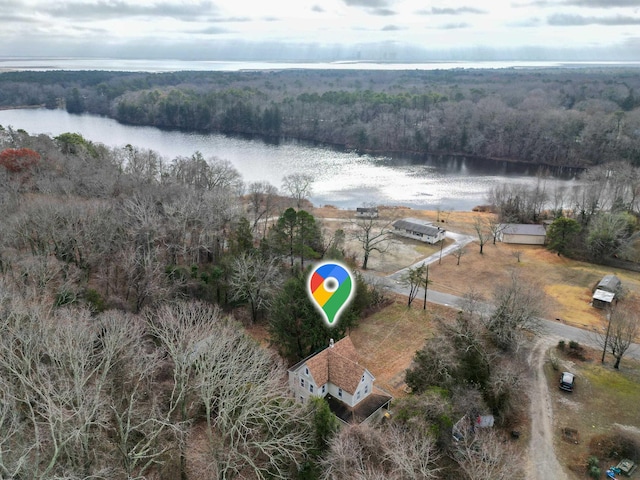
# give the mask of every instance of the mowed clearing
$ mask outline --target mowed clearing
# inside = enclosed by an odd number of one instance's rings
[[[405,298],[398,296],[393,304],[365,319],[361,320],[357,328],[351,331],[350,336],[360,357],[360,362],[367,367],[376,378],[376,385],[389,392],[396,398],[405,395],[405,371],[411,364],[415,352],[423,347],[425,340],[433,334],[434,326],[433,318],[437,316],[447,317],[452,315],[451,309],[427,303],[427,310],[423,310],[423,302],[417,299],[411,308],[407,308]]]
[[[640,310],[640,275],[636,272],[571,260],[549,251],[544,246],[511,245],[498,242],[494,245],[491,240],[484,245],[482,256],[477,241],[467,246],[458,266],[454,256],[446,256],[431,265],[429,270],[430,286],[434,290],[461,296],[473,291],[490,301],[496,289],[509,282],[512,272],[516,271],[527,285],[536,285],[545,292],[544,317],[554,319],[582,328],[591,329],[602,325],[604,312],[591,306],[592,290],[605,274],[614,274],[619,277],[626,292],[625,298],[620,302],[633,311]],[[439,250],[439,246],[433,246],[409,239],[394,236],[394,243],[387,254],[383,255],[374,252],[370,259],[370,270],[379,275],[386,275],[412,264]],[[474,224],[477,219],[487,220],[493,216],[489,213],[420,211],[403,208],[380,208],[380,224],[386,223],[391,218],[415,217],[431,221],[450,231],[475,235]],[[326,207],[313,212],[319,218],[332,218],[330,229],[343,228],[348,235],[356,212]],[[359,245],[348,242],[347,247],[360,256]]]
[[[467,292],[475,291],[490,301],[496,289],[509,283],[513,271],[528,285],[542,289],[546,295],[546,303],[542,306],[545,318],[555,319],[574,326],[591,329],[602,324],[604,312],[591,306],[592,290],[605,274],[615,274],[620,278],[626,291],[625,297],[619,304],[634,311],[640,308],[640,275],[634,272],[581,262],[561,257],[541,246],[508,245],[499,242],[494,245],[486,243],[481,256],[477,242],[466,246],[467,254],[462,257],[459,265],[454,257],[444,257],[441,264],[433,264],[430,268],[430,277],[433,281],[431,287],[435,290],[462,296]]]

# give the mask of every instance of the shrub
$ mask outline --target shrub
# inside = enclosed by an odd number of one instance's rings
[[[8,148],[0,153],[0,165],[7,169],[9,172],[16,173],[29,169],[38,163],[41,157],[37,152],[27,148],[22,148],[18,149]]]
[[[559,340],[557,347],[559,350],[564,351],[566,344],[565,340]]]
[[[589,456],[587,463],[587,472],[590,477],[596,479],[600,478],[601,474],[601,470],[599,466],[599,459],[595,456]]]
[[[90,306],[92,311],[96,313],[100,313],[104,311],[106,307],[105,301],[99,293],[94,289],[87,289],[84,295],[85,299]]]

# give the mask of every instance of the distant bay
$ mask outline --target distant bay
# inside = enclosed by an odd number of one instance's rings
[[[90,114],[72,115],[63,110],[28,109],[0,110],[0,125],[24,130],[31,134],[44,134],[55,136],[65,132],[77,132],[89,140],[112,147],[122,147],[128,144],[157,151],[168,161],[178,156],[188,156],[199,150],[205,157],[215,156],[230,161],[241,174],[246,182],[267,181],[280,188],[282,176],[293,173],[310,173],[314,178],[312,201],[315,205],[332,205],[342,208],[352,208],[370,203],[381,205],[405,206],[418,209],[468,210],[487,201],[487,195],[492,187],[506,183],[532,185],[536,182],[540,166],[455,156],[362,155],[353,152],[291,140],[268,142],[258,138],[244,138],[219,134],[205,134],[165,131],[152,127],[127,126],[111,119]],[[544,186],[550,191],[558,187],[568,189],[577,184],[576,171],[569,169],[549,170]]]
[[[74,71],[85,70],[144,72],[199,71],[282,70],[286,69],[371,70],[439,70],[462,69],[497,69],[512,68],[516,69],[539,68],[640,67],[640,62],[580,62],[536,61],[454,61],[411,63],[390,63],[361,61],[345,62],[280,62],[180,60],[120,59],[81,57],[0,57],[0,72],[30,70],[36,71],[59,70],[70,70]]]

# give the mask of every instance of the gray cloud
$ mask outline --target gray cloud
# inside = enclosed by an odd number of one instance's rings
[[[15,22],[16,23],[24,23],[35,24],[40,23],[40,21],[30,16],[18,13],[13,14],[3,14],[2,19],[5,25]],[[0,2],[0,8],[4,8],[2,4]]]
[[[344,3],[348,6],[357,6],[361,7],[374,8],[385,7],[389,6],[389,0],[344,0]]]
[[[325,12],[324,8],[323,8],[319,5],[316,4],[310,9],[315,12],[321,13]]]
[[[446,30],[458,29],[462,29],[470,27],[470,24],[463,22],[459,22],[461,23],[453,23],[445,24],[437,28],[441,29]]]
[[[397,15],[395,14],[397,13],[390,9],[384,8],[377,8],[370,11],[370,13],[371,13],[378,16],[390,16]]]
[[[386,25],[380,30],[385,31],[397,31],[404,30],[404,29],[398,26],[394,25]]]
[[[389,16],[394,15],[397,13],[389,8],[391,1],[389,0],[343,0],[347,6],[358,7],[362,7],[368,10],[370,14],[381,16]]]
[[[447,8],[440,8],[434,7],[430,9],[430,13],[434,15],[449,15],[472,14],[486,14],[487,12],[483,10],[472,7]]]
[[[597,8],[618,7],[640,7],[640,0],[566,0],[565,5]]]
[[[130,16],[169,17],[187,20],[199,18],[208,13],[212,13],[216,8],[210,0],[202,0],[195,4],[173,3],[166,1],[161,1],[151,5],[143,5],[122,0],[100,0],[95,3],[89,3],[74,1],[63,3],[52,2],[45,7],[38,9],[55,17],[63,17],[81,19],[112,18],[120,18]]]
[[[524,28],[540,26],[542,22],[540,18],[534,17],[536,18],[525,19],[508,22],[507,21],[507,26],[512,27],[524,27]]]
[[[640,7],[640,0],[564,0],[560,2],[548,0],[530,0],[532,1],[520,2],[513,2],[511,6],[518,7],[551,7],[572,6],[592,8],[626,7]]]
[[[548,17],[546,22],[550,25],[557,26],[570,26],[599,25],[613,26],[630,25],[640,25],[640,18],[628,16],[602,17],[590,17],[578,15],[562,14],[556,14]]]
[[[196,33],[200,33],[210,35],[215,35],[219,34],[230,33],[230,30],[226,29],[213,25],[206,28],[197,31]]]

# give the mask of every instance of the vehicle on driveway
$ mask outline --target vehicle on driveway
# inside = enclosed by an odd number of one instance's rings
[[[575,374],[568,372],[564,372],[561,374],[559,388],[565,391],[572,392],[574,388],[575,384]]]

